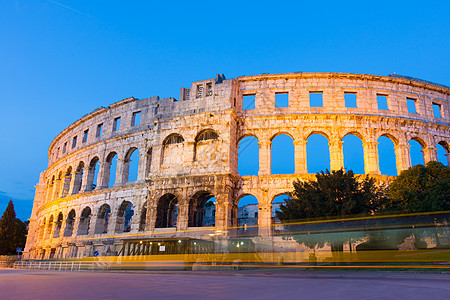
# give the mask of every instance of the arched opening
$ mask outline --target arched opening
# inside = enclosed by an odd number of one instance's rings
[[[110,206],[107,204],[103,204],[99,209],[96,222],[95,233],[98,234],[102,234],[107,233],[108,229],[108,224],[110,216],[111,210]]]
[[[91,161],[89,165],[86,189],[86,191],[90,191],[94,190],[97,186],[97,181],[99,169],[99,159],[98,157],[94,157]]]
[[[125,157],[123,170],[124,174],[125,182],[132,182],[137,181],[138,177],[139,159],[139,150],[136,148],[131,148],[127,153]]]
[[[354,174],[365,174],[364,157],[364,152],[362,140],[357,136],[352,134],[348,134],[342,139],[343,143],[344,167],[347,171],[352,170]]]
[[[105,187],[113,187],[116,181],[117,164],[117,160],[118,156],[116,152],[110,152],[106,158],[104,169],[104,175],[103,173],[104,179],[104,183]]]
[[[69,166],[64,175],[63,180],[62,186],[61,197],[66,197],[69,193],[70,185],[72,178],[72,168],[73,167]]]
[[[442,141],[440,141],[437,145],[437,157],[438,161],[442,163],[445,166],[449,166],[450,157],[448,144]]]
[[[75,222],[75,211],[73,208],[69,213],[67,218],[66,221],[66,226],[64,234],[64,237],[69,237],[73,235],[73,231]]]
[[[196,161],[206,162],[211,161],[216,159],[217,147],[218,135],[213,129],[208,129],[203,131],[198,134],[195,140],[194,151],[194,155],[193,160]]]
[[[131,230],[131,224],[132,218],[134,214],[134,211],[132,203],[128,201],[123,201],[118,210],[117,215],[116,231],[117,233],[124,232],[130,232]]]
[[[381,174],[384,175],[397,176],[396,157],[394,146],[394,142],[389,137],[385,136],[380,136],[377,141],[378,145],[379,165]]]
[[[139,231],[145,231],[147,215],[147,203],[146,201],[142,208],[140,218],[139,227]]]
[[[203,191],[196,193],[190,200],[189,205],[189,209],[188,216],[189,214],[188,225],[190,227],[204,227],[215,226],[215,200],[214,195],[209,192]]]
[[[74,178],[73,194],[76,194],[80,192],[81,188],[83,175],[84,169],[84,162],[80,162],[77,168],[75,173]]]
[[[258,216],[259,212],[258,201],[256,197],[252,195],[245,195],[239,200],[238,204],[238,208],[237,225],[240,231],[245,231],[243,232],[257,234],[258,228]]]
[[[155,228],[166,228],[175,227],[177,223],[177,213],[178,215],[177,208],[178,200],[175,195],[171,194],[166,194],[160,198],[157,205],[157,216],[155,226]]]
[[[44,218],[39,229],[39,240],[43,240],[44,239],[45,229],[46,223],[46,219],[44,216]]]
[[[180,135],[175,133],[168,136],[163,142],[163,146],[161,160],[161,164],[165,166],[180,165],[183,161],[184,154],[183,152],[184,138]]]
[[[288,135],[284,134],[280,134],[275,137],[272,141],[271,152],[271,174],[294,174],[295,170],[294,154],[294,150],[293,139]]]
[[[53,228],[54,218],[52,214],[51,217],[50,216],[49,221],[47,225],[47,231],[46,235],[50,238],[52,237],[52,232]]]
[[[63,218],[63,214],[60,212],[58,215],[54,230],[53,235],[54,238],[58,238],[60,235],[62,226]]]
[[[329,142],[327,138],[323,134],[317,133],[309,136],[307,140],[306,151],[307,149],[307,167],[308,173],[318,173],[321,171],[325,171],[326,169],[330,170],[330,157]]]
[[[259,166],[259,146],[258,142],[259,142],[257,138],[252,136],[247,136],[240,140],[238,146],[238,173],[242,176],[249,175],[258,176]]]
[[[412,138],[409,142],[410,149],[409,147],[410,154],[411,166],[414,166],[420,164],[424,165],[424,161],[423,148],[421,144],[417,140],[413,139]]]
[[[82,212],[80,217],[78,229],[78,235],[86,235],[90,232],[89,231],[91,216],[91,211],[90,207],[85,207]]]
[[[275,197],[272,202],[272,216],[271,214],[272,220],[272,224],[281,223],[279,219],[278,220],[277,215],[276,213],[280,211],[280,205],[285,203],[286,201],[292,199],[290,198],[292,197],[287,194],[283,194]]]

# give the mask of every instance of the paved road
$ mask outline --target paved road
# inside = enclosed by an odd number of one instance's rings
[[[377,273],[348,272],[344,273],[326,273],[278,271],[274,270],[229,272],[128,272],[80,272],[17,270],[0,269],[0,299],[117,299],[263,299],[328,299],[332,298],[349,300],[358,299],[450,299],[450,274]]]

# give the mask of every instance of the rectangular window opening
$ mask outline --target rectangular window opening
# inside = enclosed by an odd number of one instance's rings
[[[378,109],[381,110],[388,110],[387,97],[387,95],[383,95],[377,94],[377,99]]]
[[[255,109],[255,94],[251,94],[253,95],[244,95],[243,98],[243,110],[246,110]]]
[[[103,123],[102,123],[98,125],[97,128],[96,133],[96,137],[101,137],[103,128]]]
[[[416,108],[416,99],[411,98],[407,98],[407,108],[409,113],[417,114],[415,113],[417,113]]]
[[[132,116],[132,126],[136,126],[140,124],[141,118],[141,113],[140,111],[138,112],[134,112]]]
[[[82,143],[85,143],[88,139],[88,137],[89,129],[88,129],[84,131],[83,136]]]
[[[74,136],[72,142],[72,148],[75,148],[77,144],[77,136]]]
[[[323,92],[309,92],[310,106],[311,107],[323,107]]]
[[[345,103],[345,107],[349,108],[350,107],[356,108],[357,106],[357,94],[355,93],[345,92],[344,95]]]
[[[67,142],[65,142],[63,146],[63,153],[65,153],[67,148]]]
[[[122,118],[118,117],[114,119],[113,124],[113,131],[117,131],[121,129],[120,128],[121,119]]]
[[[275,93],[275,107],[289,107],[289,93]]]
[[[197,88],[197,93],[196,98],[201,98],[203,95],[203,85],[198,85]]]
[[[437,103],[433,103],[433,114],[435,118],[439,118],[443,117],[441,115],[441,105]]]
[[[207,87],[206,96],[212,96],[212,83],[207,83],[206,89]]]

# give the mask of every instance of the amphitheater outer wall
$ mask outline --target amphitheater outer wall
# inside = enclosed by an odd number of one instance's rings
[[[389,137],[395,146],[397,172],[410,168],[409,140],[414,139],[421,144],[425,163],[437,159],[436,148],[439,143],[449,154],[449,108],[450,88],[409,78],[341,73],[294,73],[248,76],[227,80],[220,76],[215,79],[193,82],[190,88],[180,88],[180,99],[153,97],[141,100],[129,98],[98,109],[76,121],[58,135],[49,146],[49,166],[41,175],[36,191],[25,253],[27,258],[75,257],[92,256],[95,250],[104,255],[117,254],[126,239],[165,237],[207,237],[222,234],[237,225],[238,202],[245,194],[257,197],[259,207],[258,222],[260,235],[270,235],[272,202],[275,197],[292,191],[292,180],[314,179],[314,174],[308,174],[306,146],[308,137],[313,134],[321,134],[329,140],[330,168],[336,170],[343,167],[343,138],[349,133],[359,137],[363,143],[365,173],[387,184],[393,177],[380,174],[377,140],[381,136]],[[294,174],[271,174],[271,141],[280,133],[292,137],[294,147],[295,169]],[[257,176],[241,176],[238,172],[238,144],[246,135],[258,138],[259,152],[259,170]],[[215,198],[215,227],[207,228],[201,227],[198,221],[201,207],[211,197]],[[323,107],[310,107],[309,93],[322,93]],[[275,107],[275,96],[280,93],[288,93],[289,107]],[[346,107],[344,93],[356,94],[357,107]],[[254,109],[243,109],[243,97],[254,94]],[[377,95],[386,96],[388,109],[378,109]],[[408,112],[407,99],[415,101],[416,114]],[[131,204],[134,215],[127,220],[125,209]],[[136,174],[130,174],[130,165],[139,161]],[[115,176],[111,177],[111,165],[117,163]],[[434,115],[437,106],[441,117]],[[177,222],[171,222],[175,212]]]

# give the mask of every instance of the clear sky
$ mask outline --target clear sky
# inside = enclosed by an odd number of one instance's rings
[[[23,219],[29,218],[34,194],[34,186],[38,181],[40,172],[46,169],[48,147],[55,136],[74,121],[97,108],[131,96],[145,98],[150,96],[179,97],[179,87],[189,87],[192,81],[213,78],[216,73],[223,73],[229,78],[263,73],[314,72],[347,72],[385,75],[392,73],[407,75],[450,86],[450,1],[266,1],[135,1],[7,0],[0,2],[0,82],[1,98],[0,121],[0,213],[3,213],[9,199],[13,199],[18,216]]]

